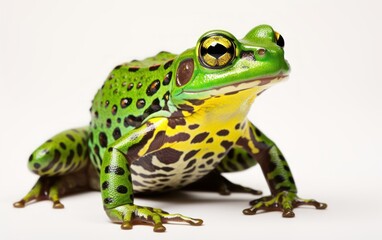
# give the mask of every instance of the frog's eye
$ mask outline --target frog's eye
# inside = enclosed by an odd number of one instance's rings
[[[222,68],[228,65],[235,57],[235,45],[233,41],[229,38],[223,35],[211,35],[213,36],[208,36],[203,39],[200,44],[199,51],[199,59],[203,65],[209,68]]]
[[[282,35],[277,32],[275,32],[275,34],[276,44],[282,48],[285,46],[285,43],[283,38]]]

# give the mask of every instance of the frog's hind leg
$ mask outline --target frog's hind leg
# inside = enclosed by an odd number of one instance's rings
[[[88,132],[87,128],[79,128],[65,131],[55,136],[43,144],[33,152],[29,159],[28,166],[29,169],[40,176],[37,182],[31,190],[19,201],[13,204],[19,208],[34,200],[38,201],[48,199],[52,201],[54,208],[62,208],[65,206],[59,201],[61,196],[85,190],[90,189],[89,180],[90,172],[94,171],[89,160],[89,152],[87,144],[88,136]]]
[[[184,188],[185,190],[217,192],[222,195],[229,195],[233,192],[242,193],[248,193],[256,195],[261,195],[262,191],[243,186],[233,183],[223,176],[221,172],[232,172],[244,170],[256,164],[256,163],[247,153],[244,149],[235,147],[230,150],[217,167],[217,168],[196,182],[189,185]]]

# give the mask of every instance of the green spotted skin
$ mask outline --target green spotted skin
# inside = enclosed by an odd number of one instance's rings
[[[282,211],[284,217],[294,217],[293,208],[303,205],[312,205],[319,209],[326,209],[326,204],[299,198],[291,171],[280,149],[247,118],[251,105],[259,94],[288,76],[290,66],[284,58],[284,38],[267,24],[254,27],[241,41],[227,31],[217,30],[208,32],[202,35],[194,47],[186,50],[179,55],[163,52],[140,61],[136,60],[119,65],[112,70],[92,101],[90,126],[68,130],[57,134],[34,151],[29,160],[28,168],[41,177],[30,192],[13,206],[20,207],[33,200],[50,199],[56,208],[63,208],[60,197],[73,192],[94,189],[101,191],[103,205],[106,213],[113,222],[121,223],[122,229],[130,229],[136,223],[152,223],[154,231],[161,232],[165,230],[163,223],[170,221],[186,222],[192,225],[202,225],[202,220],[165,212],[160,209],[136,205],[134,195],[138,193],[152,194],[183,188],[212,191],[227,195],[233,192],[258,194],[262,192],[232,183],[223,177],[220,173],[240,171],[259,164],[270,189],[271,195],[252,201],[250,208],[244,210],[243,214],[254,214],[258,211]]]
[[[51,138],[34,151],[31,155],[28,162],[28,168],[35,173],[41,176],[59,176],[78,171],[84,168],[88,163],[89,156],[88,143],[88,128],[81,128],[79,129],[72,129],[61,133]]]

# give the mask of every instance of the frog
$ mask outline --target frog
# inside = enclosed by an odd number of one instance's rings
[[[96,190],[101,192],[104,210],[112,222],[119,223],[122,229],[132,229],[135,224],[150,224],[155,232],[165,232],[165,223],[174,221],[198,226],[203,224],[203,220],[152,207],[137,205],[134,197],[141,195],[154,195],[182,189],[217,192],[223,195],[237,192],[261,195],[261,191],[233,183],[223,176],[224,173],[246,170],[258,164],[261,168],[270,191],[270,195],[258,198],[250,202],[250,207],[243,210],[244,215],[253,215],[259,212],[280,211],[283,217],[290,218],[295,216],[294,209],[303,205],[310,205],[318,209],[325,209],[328,205],[312,199],[301,199],[297,194],[297,188],[287,161],[278,146],[248,119],[248,113],[256,97],[272,86],[288,78],[291,69],[284,55],[285,39],[270,26],[265,24],[254,27],[240,40],[225,30],[209,30],[197,40],[196,45],[177,55],[164,51],[143,60],[135,60],[116,66],[110,73],[94,98],[90,109],[91,121],[88,126],[66,130],[54,136],[45,142],[32,153],[28,161],[28,168],[40,177],[32,188],[20,201],[14,203],[14,207],[21,208],[34,201],[50,200],[57,209],[64,208],[60,197],[83,191]]]

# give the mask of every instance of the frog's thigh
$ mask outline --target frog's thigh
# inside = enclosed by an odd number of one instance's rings
[[[29,202],[36,200],[50,199],[54,203],[53,208],[64,208],[59,200],[61,196],[81,190],[88,189],[89,185],[88,172],[91,168],[86,168],[89,164],[87,140],[88,140],[88,132],[87,128],[80,128],[78,129],[73,129],[62,132],[56,135],[44,143],[32,153],[29,159],[28,164],[29,169],[40,176],[37,182],[31,190],[19,201],[14,204],[15,207],[24,207]]]
[[[28,162],[28,168],[35,173],[41,176],[60,176],[75,172],[85,167],[89,162],[89,153],[87,144],[88,138],[88,130],[85,128],[81,129],[73,129],[61,132],[47,141],[34,151],[31,155]]]
[[[257,163],[255,159],[251,156],[247,150],[240,146],[235,146],[229,150],[227,154],[219,164],[216,168],[221,172],[232,172],[241,171],[249,168],[253,166]],[[243,136],[241,139],[245,139]]]

